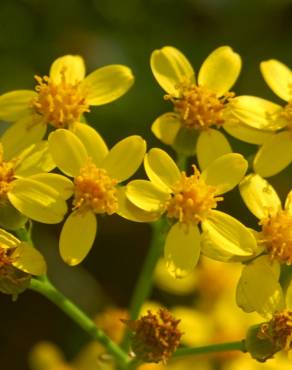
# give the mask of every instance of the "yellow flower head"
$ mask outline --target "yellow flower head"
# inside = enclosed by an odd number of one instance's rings
[[[258,242],[266,251],[272,260],[276,260],[281,263],[285,263],[289,265],[292,263],[292,190],[287,196],[284,208],[282,208],[281,202],[276,191],[274,189],[269,183],[258,175],[252,174],[245,178],[240,185],[240,191],[243,199],[250,211],[259,219],[259,223],[261,227],[261,231],[258,236]]]
[[[128,67],[121,65],[111,65],[100,68],[91,73],[85,77],[85,67],[83,58],[79,56],[67,55],[55,60],[51,66],[49,76],[40,77],[36,76],[37,85],[35,91],[25,90],[20,90],[14,91],[4,94],[0,97],[0,119],[17,123],[8,130],[8,134],[12,135],[21,129],[25,134],[24,140],[31,142],[34,139],[40,141],[45,134],[47,123],[56,128],[72,128],[76,122],[79,122],[83,113],[90,111],[90,106],[100,105],[109,103],[117,99],[128,91],[134,82],[134,78],[131,71]]]
[[[146,142],[139,136],[131,136],[119,142],[109,151],[103,140],[97,132],[87,124],[75,123],[74,132],[63,129],[59,129],[49,135],[49,147],[55,162],[60,169],[67,175],[74,178],[71,184],[73,188],[73,211],[67,219],[63,227],[60,238],[60,253],[65,262],[72,266],[81,262],[90,250],[95,238],[97,227],[96,215],[119,213],[120,204],[124,202],[123,188],[117,185],[133,175],[142,162],[146,148]]]
[[[145,169],[150,181],[140,180],[134,180],[127,185],[126,195],[130,202],[145,212],[156,214],[156,219],[165,214],[173,223],[166,238],[165,253],[169,272],[176,277],[182,277],[191,271],[198,261],[201,246],[205,254],[213,258],[226,261],[246,258],[254,254],[256,242],[252,234],[238,221],[229,215],[215,210],[218,201],[223,200],[222,195],[236,186],[245,174],[247,167],[247,163],[241,155],[233,153],[227,154],[215,160],[201,173],[195,167],[193,175],[187,176],[185,172],[180,172],[174,161],[162,149],[150,149],[144,160]],[[201,225],[202,233],[197,225]]]
[[[283,106],[255,96],[240,96],[234,99],[230,105],[230,112],[233,119],[238,123],[231,123],[224,128],[232,135],[242,140],[255,144],[261,145],[259,150],[254,159],[253,167],[255,172],[264,177],[269,177],[275,175],[287,167],[292,161],[292,92],[291,88],[292,84],[292,71],[284,64],[276,60],[269,60],[261,63],[260,67],[263,76],[266,82],[276,95],[287,103]],[[239,130],[239,123],[241,124]]]
[[[67,209],[65,201],[70,195],[70,181],[61,175],[44,173],[51,171],[55,166],[48,149],[48,143],[43,141],[31,145],[23,150],[19,150],[15,145],[15,140],[12,138],[5,137],[0,144],[0,223],[9,228],[18,228],[22,226],[18,222],[25,222],[25,218],[21,217],[21,214],[34,220],[47,223],[56,223],[61,222]]]
[[[26,282],[26,278],[29,278],[29,275],[44,275],[46,272],[46,262],[40,252],[26,242],[22,242],[11,234],[0,228],[0,290],[5,293],[10,294],[17,294],[27,287]],[[17,271],[23,272],[26,274],[18,274]]]
[[[219,128],[225,124],[226,120],[225,114],[230,100],[235,94],[228,92],[235,82],[240,72],[241,66],[240,56],[227,46],[219,47],[210,54],[201,66],[196,80],[194,70],[185,56],[177,49],[168,46],[153,52],[151,56],[151,69],[160,86],[167,92],[165,99],[171,101],[174,106],[174,113],[166,113],[159,117],[152,125],[152,130],[156,137],[165,143],[171,145],[180,152],[193,153],[197,151],[199,162],[206,162],[208,157],[208,162],[224,154],[231,152],[230,146],[225,136],[211,127]],[[214,153],[207,153],[210,146],[214,149]],[[198,134],[198,143],[196,140]]]

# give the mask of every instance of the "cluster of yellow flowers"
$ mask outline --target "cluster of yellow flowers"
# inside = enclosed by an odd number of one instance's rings
[[[100,134],[85,121],[84,114],[90,113],[90,107],[110,103],[126,93],[135,80],[131,71],[127,66],[113,65],[100,68],[85,77],[84,60],[79,56],[68,55],[54,60],[48,76],[35,77],[37,83],[35,91],[19,90],[0,95],[0,119],[11,124],[1,137],[0,166],[0,243],[0,270],[1,290],[7,292],[6,286],[15,269],[33,275],[45,275],[47,265],[40,253],[26,241],[21,241],[7,231],[15,232],[32,220],[48,224],[64,222],[59,241],[60,253],[66,263],[73,266],[82,262],[92,246],[97,232],[97,216],[117,214],[134,222],[154,222],[162,218],[168,220],[169,229],[165,240],[164,255],[169,274],[177,278],[183,278],[194,270],[201,254],[218,261],[244,263],[236,294],[237,304],[246,312],[257,312],[270,321],[275,313],[292,310],[292,289],[279,283],[282,266],[292,265],[292,190],[287,195],[283,207],[276,191],[265,178],[278,174],[292,162],[292,71],[277,60],[261,62],[261,72],[266,82],[276,95],[286,102],[283,106],[255,96],[237,96],[230,90],[240,74],[242,58],[227,46],[219,47],[206,58],[197,75],[185,56],[177,49],[167,46],[151,54],[151,68],[155,78],[166,94],[164,98],[173,104],[173,110],[158,117],[152,125],[152,131],[157,138],[174,149],[177,154],[177,163],[161,148],[152,148],[147,153],[145,140],[136,135],[125,138],[109,149]],[[238,186],[243,201],[254,216],[259,219],[259,230],[253,230],[228,213],[216,209],[221,206],[225,194]],[[221,128],[228,134],[258,148],[250,166],[244,156],[233,151]],[[148,180],[137,179],[127,182],[143,163]],[[191,171],[187,167],[181,168],[179,158],[196,158]],[[284,348],[292,349],[292,329],[285,331]],[[290,317],[285,324],[292,328]]]

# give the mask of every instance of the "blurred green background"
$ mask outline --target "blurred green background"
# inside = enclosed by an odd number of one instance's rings
[[[50,65],[55,58],[67,54],[81,54],[85,59],[88,71],[92,71],[100,66],[119,63],[128,65],[135,72],[136,84],[125,96],[111,104],[92,109],[89,121],[104,137],[110,146],[127,135],[140,134],[146,139],[149,147],[160,145],[150,132],[150,125],[157,116],[170,108],[162,99],[163,93],[151,74],[149,66],[149,57],[152,50],[167,45],[175,46],[185,53],[197,70],[204,59],[213,49],[221,45],[229,45],[243,57],[243,68],[241,76],[233,90],[238,94],[258,95],[278,101],[266,86],[259,72],[259,61],[275,57],[292,67],[291,30],[292,2],[288,0],[143,0],[0,0],[0,93],[16,89],[34,88],[34,74],[42,75],[47,73]],[[133,224],[116,217],[101,219],[96,244],[81,268],[68,268],[59,260],[56,241],[61,225],[53,226],[36,225],[35,237],[49,262],[49,273],[58,286],[92,315],[109,301],[121,306],[126,306],[147,249],[150,236],[148,225]],[[69,359],[87,337],[57,309],[34,293],[26,292],[14,304],[8,296],[0,295],[1,328],[0,343],[1,370],[27,370],[27,354],[32,345],[42,339],[51,340],[62,346]],[[291,166],[271,181],[285,197],[291,184]],[[231,194],[227,199],[227,206],[233,213],[240,212],[242,221],[254,223],[238,204],[237,194]],[[240,144],[240,151],[249,153],[255,148]],[[233,140],[234,147],[239,144]]]

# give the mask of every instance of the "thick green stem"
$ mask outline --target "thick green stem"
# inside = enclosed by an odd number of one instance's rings
[[[237,351],[246,352],[246,350],[244,340],[240,341],[215,344],[200,347],[188,348],[180,348],[174,353],[173,358],[181,357],[185,356],[194,355],[198,355],[210,353],[214,352],[218,352]]]
[[[117,361],[122,367],[126,367],[130,361],[128,355],[117,345],[113,342],[105,335],[103,331],[97,328],[94,322],[71,301],[67,298],[59,291],[47,280],[43,280],[31,279],[30,289],[39,293],[47,298],[57,306],[64,312],[84,330],[94,339],[98,341],[105,346],[108,352],[112,354]]]

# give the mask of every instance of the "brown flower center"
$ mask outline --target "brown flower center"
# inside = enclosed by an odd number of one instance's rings
[[[211,209],[216,208],[217,202],[223,200],[223,197],[215,197],[216,188],[205,183],[203,179],[201,179],[200,173],[197,168],[193,166],[194,175],[188,176],[183,171],[181,178],[173,187],[173,192],[172,196],[168,201],[166,206],[167,212],[167,217],[171,218],[175,218],[179,220],[179,222],[189,225],[197,224],[202,221],[208,216]]]
[[[279,210],[276,214],[265,219],[261,221],[262,229],[263,244],[272,258],[289,265],[292,264],[292,216],[285,210]]]
[[[118,208],[117,193],[116,185],[117,181],[108,175],[105,169],[97,168],[93,162],[89,160],[87,164],[81,168],[78,176],[74,179],[75,191],[73,203],[74,209],[90,209],[94,212],[99,214],[104,213],[110,215],[116,212]]]
[[[42,77],[36,75],[35,78],[38,84],[35,88],[38,94],[38,96],[32,100],[32,106],[37,113],[41,115],[46,123],[50,124],[56,128],[68,128],[73,123],[79,120],[81,115],[85,112],[89,112],[89,108],[84,91],[80,87],[80,83],[73,84],[66,81],[65,70],[61,74],[61,79],[59,83],[55,83],[50,77],[46,76]]]
[[[279,350],[282,349],[288,351],[292,349],[292,312],[286,309],[279,313],[274,314],[273,318],[267,323],[262,324],[260,334],[259,332],[259,337],[265,339],[270,339]]]
[[[5,269],[5,267],[10,266],[11,266],[14,260],[11,256],[13,249],[2,248],[0,245],[0,270]]]
[[[169,95],[164,96],[166,100],[171,100],[174,105],[174,110],[180,115],[182,124],[185,128],[200,130],[205,130],[214,125],[217,126],[224,124],[224,119],[223,112],[226,105],[234,96],[234,93],[229,92],[219,98],[218,98],[214,92],[205,87],[192,84],[183,84],[178,87],[180,94],[179,99]]]
[[[157,315],[148,310],[147,315],[142,316],[139,320],[133,321],[123,320],[134,333],[132,341],[132,348],[138,359],[147,362],[152,362],[157,363],[161,361],[164,363],[168,360],[175,351],[179,345],[182,334],[178,327],[180,320],[176,320],[166,309],[160,309]]]

